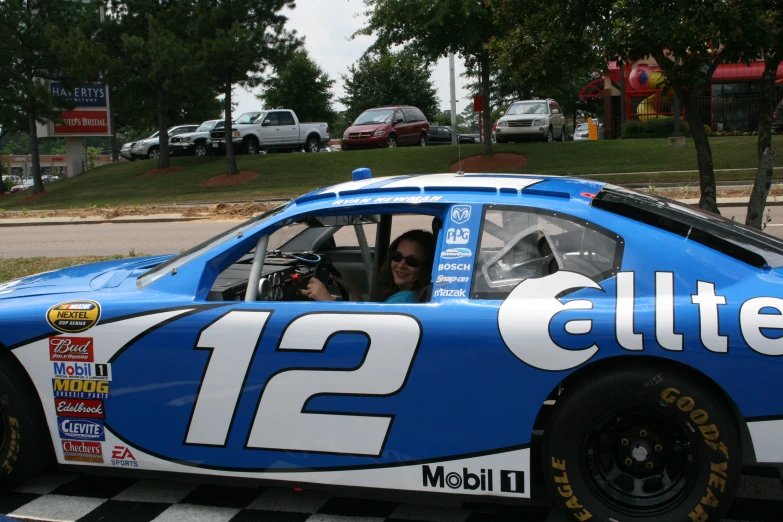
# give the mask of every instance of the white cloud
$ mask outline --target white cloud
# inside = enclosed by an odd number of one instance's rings
[[[348,66],[354,63],[374,41],[374,37],[359,36],[352,40],[349,39],[352,34],[363,26],[366,19],[361,13],[365,7],[360,0],[297,0],[295,9],[287,12],[289,20],[287,27],[305,38],[305,45],[312,59],[336,81],[333,90],[335,100],[344,94],[344,86],[340,75],[346,73]],[[449,63],[447,58],[442,58],[432,70],[432,79],[437,91],[441,109],[450,108]],[[234,94],[234,99],[238,104],[233,115],[262,108],[262,103],[254,97],[258,90],[251,92],[237,87]],[[468,102],[468,92],[463,86],[467,84],[466,79],[459,77],[464,71],[464,62],[457,56],[455,60],[455,80],[458,113]],[[344,109],[341,105],[335,102],[335,109]]]

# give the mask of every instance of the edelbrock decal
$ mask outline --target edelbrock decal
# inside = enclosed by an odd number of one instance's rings
[[[101,419],[105,417],[104,405],[102,400],[94,399],[77,399],[55,398],[55,410],[58,417],[96,418]]]

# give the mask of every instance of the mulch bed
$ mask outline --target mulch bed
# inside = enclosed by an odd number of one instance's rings
[[[496,153],[490,157],[486,157],[482,155],[468,157],[462,160],[461,167],[459,162],[452,164],[450,169],[454,172],[461,170],[466,173],[486,173],[501,172],[517,170],[527,165],[527,157],[521,154],[505,153]]]
[[[199,184],[202,186],[208,187],[217,186],[221,186],[239,184],[247,182],[258,177],[258,173],[254,171],[241,171],[237,174],[233,175],[226,173],[206,179]]]
[[[24,205],[41,198],[50,193],[46,191],[44,191],[39,193],[28,196],[14,203],[14,206],[20,206]]]
[[[187,167],[183,166],[171,166],[164,169],[153,169],[143,173],[134,177],[135,179],[148,177],[166,174],[170,174],[178,172],[183,170]]]

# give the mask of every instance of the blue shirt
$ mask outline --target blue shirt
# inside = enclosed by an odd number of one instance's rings
[[[386,299],[385,303],[399,304],[408,303],[417,303],[417,296],[416,292],[412,291],[402,291],[392,295]]]

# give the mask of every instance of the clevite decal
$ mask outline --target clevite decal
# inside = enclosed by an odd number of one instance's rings
[[[86,331],[97,324],[100,318],[101,310],[99,303],[88,300],[80,300],[78,301],[69,301],[52,306],[46,313],[46,318],[50,326],[56,330],[65,333],[77,333]]]

